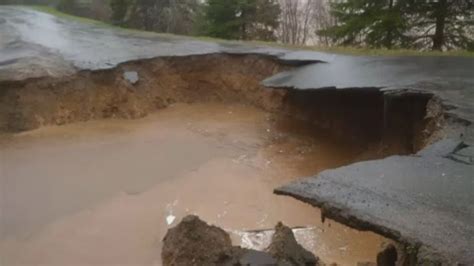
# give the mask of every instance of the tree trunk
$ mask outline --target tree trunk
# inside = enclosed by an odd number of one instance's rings
[[[393,38],[393,31],[394,26],[391,20],[390,23],[388,26],[385,43],[385,45],[387,49],[391,49],[392,48]],[[389,8],[388,6],[389,12],[392,12],[393,7],[394,3],[394,0],[390,0],[389,3]]]
[[[448,4],[447,6],[447,0],[439,0],[437,4],[435,12],[436,24],[435,33],[433,37],[433,44],[432,49],[435,50],[439,50],[441,51],[443,47],[445,39],[444,28],[445,30],[445,24],[447,13]]]

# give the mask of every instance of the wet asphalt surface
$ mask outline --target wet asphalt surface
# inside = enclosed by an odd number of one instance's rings
[[[275,57],[290,64],[324,59],[328,55],[316,52],[301,54],[299,52],[267,47],[244,45],[237,43],[219,43],[202,41],[184,37],[169,35],[163,35],[115,28],[91,24],[86,24],[55,17],[51,15],[19,7],[0,7],[0,65],[2,72],[14,67],[19,61],[28,60],[44,61],[44,67],[50,68],[49,75],[53,74],[62,75],[65,66],[78,70],[94,70],[111,68],[122,62],[164,56],[182,56],[218,53],[249,54],[260,54]],[[32,73],[28,75],[24,75],[18,78],[22,79],[43,74]]]
[[[474,259],[472,251],[474,232],[474,192],[473,165],[466,162],[462,163],[452,159],[458,155],[460,142],[444,140],[412,156],[393,156],[380,160],[361,162],[331,170],[324,171],[317,176],[297,181],[276,190],[276,194],[289,195],[319,207],[330,217],[343,222],[350,222],[352,226],[364,230],[372,230],[393,239],[410,243],[422,243],[429,246],[427,253],[433,250],[446,260],[447,265],[463,264],[471,266]],[[434,259],[430,254],[421,254],[426,259]],[[440,146],[439,150],[430,149],[435,146]],[[443,142],[450,143],[445,146]]]
[[[21,7],[0,7],[0,81],[21,80],[46,76],[58,77],[72,74],[80,70],[93,70],[111,68],[126,61],[163,56],[180,56],[216,53],[259,54],[273,57],[285,63],[302,66],[266,79],[263,83],[270,87],[283,87],[299,89],[317,89],[321,88],[348,89],[363,87],[374,87],[386,90],[412,89],[430,92],[440,97],[449,108],[447,112],[452,118],[462,120],[468,125],[462,133],[450,135],[455,144],[463,141],[467,145],[473,144],[474,132],[472,125],[474,118],[474,58],[448,57],[373,57],[349,56],[307,51],[296,51],[270,47],[233,43],[219,43],[180,37],[124,30],[70,21]],[[474,263],[474,255],[471,251],[474,244],[474,169],[473,162],[474,152],[472,148],[458,145],[443,145],[442,152],[429,152],[411,156],[393,156],[385,159],[365,162],[326,171],[317,176],[302,180],[277,189],[277,193],[293,196],[325,209],[331,217],[359,228],[372,230],[397,239],[422,244],[422,251],[438,253],[449,260],[470,264]]]

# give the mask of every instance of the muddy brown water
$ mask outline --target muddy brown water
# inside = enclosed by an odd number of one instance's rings
[[[310,228],[299,239],[325,262],[336,262],[340,265],[353,265],[362,261],[374,261],[381,244],[386,240],[372,233],[357,231],[328,220],[323,224],[317,209],[288,197],[277,196],[272,193],[274,188],[298,177],[306,176],[355,161],[362,151],[331,139],[331,135],[308,128],[307,124],[279,117],[249,106],[221,104],[177,104],[140,120],[115,120],[93,121],[57,127],[48,127],[24,133],[0,136],[0,223],[0,265],[160,265],[161,240],[169,227],[175,225],[185,214],[197,214],[203,219],[232,232],[234,241],[240,243],[243,231],[272,228],[279,220],[292,227],[301,226]]]

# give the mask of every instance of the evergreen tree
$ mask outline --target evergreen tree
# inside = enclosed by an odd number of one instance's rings
[[[250,39],[271,40],[275,40],[275,31],[279,24],[280,6],[276,0],[208,0],[205,9],[205,34],[210,36],[228,39]]]
[[[402,15],[402,7],[400,1],[390,0],[350,0],[342,2],[335,2],[331,4],[332,15],[336,18],[337,22],[335,26],[323,30],[318,33],[331,37],[334,42],[345,45],[366,45],[372,47],[382,47],[391,48],[395,46],[403,46],[406,41],[404,34],[408,26]]]
[[[121,25],[123,24],[128,10],[130,6],[130,0],[110,0],[110,7],[112,11],[111,19],[114,24]]]
[[[199,0],[111,0],[111,6],[114,11],[114,20],[120,22],[125,26],[152,31],[172,33],[183,34],[190,34],[194,33],[196,19],[198,15],[201,5]]]
[[[240,9],[239,0],[208,0],[205,9],[205,22],[204,26],[206,35],[227,39],[239,39],[241,27],[240,22]]]
[[[413,41],[414,46],[420,48],[430,47],[434,50],[441,50],[444,48],[451,49],[453,48],[472,49],[474,32],[474,11],[473,2],[469,0],[450,0],[424,1],[406,0],[401,3],[405,5],[408,23],[412,26],[408,34]]]
[[[244,39],[272,41],[276,40],[276,31],[279,26],[280,20],[279,20],[281,13],[279,2],[274,0],[248,0],[247,4],[251,4],[253,7],[251,15],[244,18],[244,22],[245,20],[249,26],[245,28],[244,35]]]
[[[59,10],[66,13],[71,13],[73,14],[76,8],[76,4],[75,0],[60,0],[59,4],[58,5],[58,10]]]
[[[351,45],[365,45],[371,47],[382,47],[391,48],[395,47],[442,50],[444,48],[459,48],[468,49],[473,47],[474,24],[473,9],[473,4],[471,0],[443,0],[429,1],[407,0],[347,0],[334,2],[331,5],[332,13],[337,22],[335,26],[319,31],[322,35],[331,37],[336,44]]]
[[[195,34],[197,30],[197,21],[202,11],[202,5],[200,0],[174,0],[160,12],[163,18],[160,26],[162,32],[168,32],[180,34]]]

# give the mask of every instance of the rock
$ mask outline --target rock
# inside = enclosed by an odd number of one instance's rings
[[[232,259],[232,246],[230,237],[225,231],[215,226],[209,225],[201,220],[196,216],[191,215],[185,217],[176,227],[169,229],[163,240],[162,259],[164,265],[181,265],[185,266],[192,265],[221,265]]]
[[[397,250],[395,246],[391,244],[388,244],[382,251],[377,254],[377,266],[395,266],[398,258],[398,254]]]
[[[123,75],[124,79],[131,83],[133,85],[134,85],[139,81],[139,77],[137,72],[135,71],[125,71]]]
[[[288,266],[293,265],[319,265],[318,258],[298,244],[290,228],[287,227],[280,223],[276,226],[272,241],[266,252],[247,249],[236,246],[232,246],[229,235],[223,230],[215,226],[209,225],[201,220],[196,216],[191,215],[185,217],[176,227],[169,229],[163,240],[162,261],[164,266],[211,265],[222,265],[226,266],[243,265],[247,266],[268,265]]]
[[[275,228],[275,232],[272,238],[272,241],[266,251],[278,260],[279,265],[319,265],[319,259],[310,252],[304,249],[296,240],[291,229],[279,222]]]

